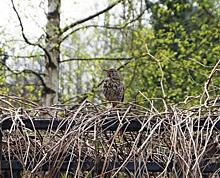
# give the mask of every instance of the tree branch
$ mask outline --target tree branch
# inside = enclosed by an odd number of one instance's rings
[[[121,27],[113,26],[109,26],[95,25],[85,25],[87,26],[83,26],[75,29],[71,31],[67,34],[61,39],[61,42],[65,40],[67,38],[72,34],[80,30],[86,29],[89,28],[102,28],[111,29],[120,30],[123,28]]]
[[[29,69],[25,69],[21,71],[16,71],[12,70],[9,66],[6,65],[6,63],[1,61],[0,63],[7,68],[7,70],[11,72],[16,75],[18,75],[24,73],[29,73],[30,75],[30,73],[35,75],[41,82],[41,83],[45,90],[46,90],[50,89],[46,86],[46,82],[45,84],[43,77],[41,76],[46,74],[41,74]]]
[[[25,58],[23,59],[30,58],[43,57],[44,55],[39,54],[41,55],[26,55],[28,56],[24,55],[12,55],[8,54],[8,57],[21,58]],[[0,56],[5,56],[5,54],[0,54]]]
[[[130,24],[134,22],[143,16],[146,10],[146,9],[142,11],[136,18],[132,19],[124,24],[119,26],[112,26],[96,25],[88,25],[77,28],[73,30],[64,36],[61,40],[62,41],[64,41],[69,36],[74,33],[80,30],[89,28],[93,27],[94,28],[102,28],[109,29],[120,30],[125,28]]]
[[[80,61],[93,60],[105,60],[114,61],[114,60],[118,61],[122,60],[129,61],[133,59],[137,59],[142,57],[146,57],[147,55],[148,54],[145,54],[138,56],[122,57],[99,57],[83,58],[72,58],[61,61],[59,62],[61,63],[73,61],[78,61],[82,60]]]
[[[111,9],[122,1],[123,0],[119,0],[114,3],[110,5],[104,9],[98,12],[83,19],[77,21],[73,23],[68,26],[67,26],[61,30],[61,35],[70,29],[76,26],[77,25],[81,24],[94,18],[106,12]]]
[[[34,46],[38,46],[39,48],[43,50],[47,57],[49,61],[49,63],[50,63],[54,64],[53,63],[51,59],[51,57],[49,53],[43,46],[38,43],[36,44],[29,41],[24,32],[24,28],[22,23],[21,18],[14,4],[14,0],[11,0],[12,5],[13,9],[15,12],[19,21],[19,22],[21,29],[22,36],[25,42],[30,45]]]
[[[125,60],[130,60],[134,58],[135,57],[119,57],[121,58],[115,57],[92,57],[90,58],[72,58],[61,61],[59,62],[61,63],[73,61],[82,61],[91,60],[89,61],[94,60],[107,60],[111,61],[116,60],[116,61]]]
[[[220,64],[220,59],[219,59],[213,68],[210,74],[209,75],[207,80],[204,85],[204,91],[202,95],[201,100],[202,102],[202,100],[206,95],[206,99],[204,103],[206,107],[207,106],[207,102],[208,102],[210,96],[209,93],[208,89],[214,75],[218,70],[217,69]]]

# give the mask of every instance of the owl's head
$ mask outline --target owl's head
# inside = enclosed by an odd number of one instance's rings
[[[119,71],[118,71],[115,69],[104,69],[106,70],[102,70],[106,72],[107,76],[107,77],[115,79],[120,79],[120,76]]]

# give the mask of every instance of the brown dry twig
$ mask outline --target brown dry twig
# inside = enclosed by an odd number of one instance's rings
[[[219,131],[215,129],[215,125],[220,122],[220,118],[215,114],[219,112],[217,108],[202,108],[195,110],[185,110],[172,106],[168,106],[165,104],[163,109],[159,109],[152,105],[153,109],[131,103],[122,105],[117,108],[108,108],[104,105],[95,105],[85,100],[82,104],[69,110],[70,106],[60,105],[48,107],[41,107],[34,103],[25,99],[11,96],[0,96],[0,105],[4,104],[7,109],[1,110],[0,117],[4,120],[10,119],[13,121],[10,130],[3,130],[3,155],[5,159],[11,161],[15,159],[20,161],[25,172],[29,172],[30,176],[38,175],[44,164],[49,164],[51,169],[48,170],[48,175],[52,177],[58,174],[60,168],[66,160],[68,163],[68,170],[65,175],[71,174],[78,176],[84,175],[89,177],[113,175],[111,176],[122,175],[125,177],[136,176],[149,177],[150,174],[148,164],[152,160],[158,163],[163,169],[160,176],[169,175],[173,177],[192,177],[198,175],[203,176],[202,172],[207,164],[207,160],[210,162],[214,160],[219,162],[220,151],[216,147],[215,152],[210,153],[210,149],[213,150],[213,141],[216,145],[220,136]],[[44,131],[37,130],[34,123],[37,116],[43,118],[51,119],[53,124],[57,119],[61,121],[57,129],[53,130],[51,125]],[[34,129],[30,129],[25,126],[25,120],[29,120]],[[135,165],[133,170],[126,171],[128,163]],[[28,107],[21,107],[22,104]]]

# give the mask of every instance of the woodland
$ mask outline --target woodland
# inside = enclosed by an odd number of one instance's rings
[[[75,21],[71,19],[61,26],[62,18],[62,13],[60,9],[63,1],[42,1],[44,9],[46,13],[46,25],[41,27],[42,33],[37,37],[26,34],[24,22],[29,18],[17,1],[10,2],[15,18],[14,25],[18,27],[18,36],[5,38],[7,32],[3,26],[0,28],[1,32],[0,55],[1,55],[0,72],[0,94],[20,96],[44,105],[50,105],[60,103],[79,103],[86,99],[95,103],[102,103],[103,99],[101,83],[105,76],[102,69],[113,68],[119,69],[124,81],[126,90],[125,95],[125,102],[135,102],[141,104],[146,104],[146,98],[161,98],[170,103],[179,103],[187,100],[189,106],[199,103],[206,83],[213,68],[219,59],[220,47],[220,24],[219,19],[220,13],[218,0],[189,0],[173,1],[169,0],[153,1],[148,0],[126,1],[110,1],[103,5],[103,9],[98,9],[95,13],[88,16]],[[210,100],[219,95],[219,77],[214,77],[209,85]],[[26,4],[31,10],[31,1]]]
[[[5,177],[43,177],[47,178],[56,177],[98,177],[102,178],[109,177],[128,178],[155,177],[175,178],[219,177],[220,173],[220,109],[220,80],[219,76],[220,66],[220,0],[109,0],[97,1],[33,0],[7,0],[8,15],[4,16],[6,25],[0,25],[0,176]],[[125,87],[124,100],[113,108],[103,95],[103,82],[106,76],[103,70],[112,68],[117,69],[120,73]]]

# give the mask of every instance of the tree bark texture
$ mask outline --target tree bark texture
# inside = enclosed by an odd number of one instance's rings
[[[44,105],[49,106],[58,103],[59,83],[59,71],[60,51],[60,4],[60,0],[48,0],[48,12],[47,17],[46,34],[46,38],[45,43],[46,43],[45,64],[46,62],[45,69],[45,77],[44,79],[47,87],[44,89],[43,98]]]

